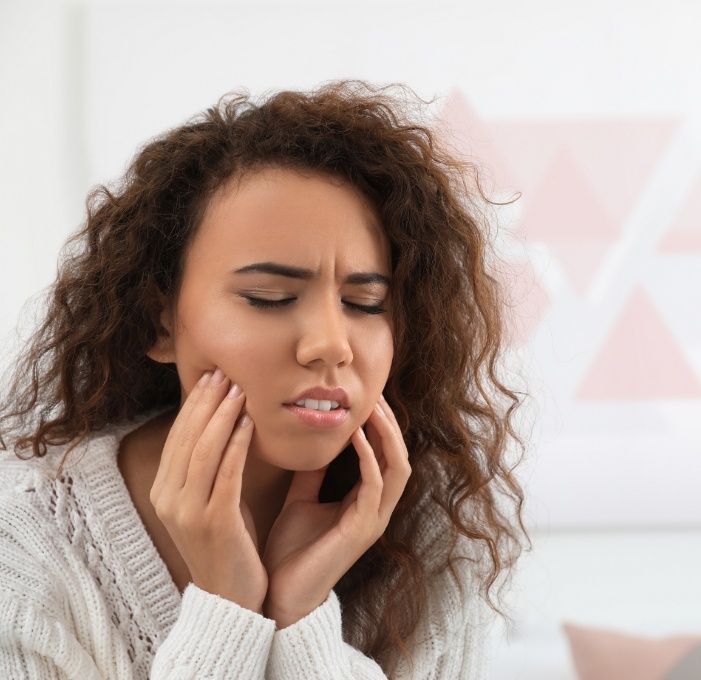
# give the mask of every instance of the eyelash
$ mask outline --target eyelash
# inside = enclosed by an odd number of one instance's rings
[[[285,307],[297,298],[291,298],[280,300],[268,300],[247,296],[242,296],[252,307],[267,309]],[[349,302],[345,302],[346,305],[352,309],[369,314],[381,314],[386,312],[387,310],[380,306],[371,306],[357,305]]]

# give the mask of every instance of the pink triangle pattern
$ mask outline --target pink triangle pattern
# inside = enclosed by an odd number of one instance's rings
[[[537,189],[527,200],[522,218],[523,228],[529,237],[548,242],[574,243],[579,242],[611,242],[618,236],[619,230],[606,212],[596,192],[578,167],[571,153],[564,148],[554,159]]]
[[[449,96],[446,104],[438,117],[447,127],[446,132],[450,134],[449,144],[464,159],[477,164],[478,170],[482,171],[482,180],[490,179],[494,186],[492,191],[488,186],[484,187],[488,194],[504,191],[514,192],[516,183],[510,170],[495,142],[495,133],[487,123],[480,119],[462,93],[456,88]]]
[[[701,253],[701,228],[690,228],[684,229],[678,228],[668,233],[664,238],[660,245],[659,250],[664,253]]]
[[[507,188],[509,192],[520,191],[526,196],[536,189],[544,176],[552,167],[555,157],[567,150],[582,176],[586,177],[610,219],[620,227],[631,212],[680,124],[678,119],[665,117],[604,119],[506,121],[488,122],[479,118],[462,92],[454,88],[439,118],[447,123],[454,136],[450,141],[459,153],[484,165],[492,173],[497,188]]]
[[[627,400],[690,399],[701,399],[701,383],[680,349],[676,340],[642,288],[635,288],[575,396],[576,400]]]
[[[541,240],[546,242],[565,270],[570,280],[580,295],[584,295],[607,253],[608,247],[617,238],[619,230],[607,213],[595,190],[580,170],[568,149],[563,149],[553,160],[539,187],[525,203],[520,231],[526,240]]]
[[[517,181],[517,188],[527,196],[539,185],[543,176],[552,167],[553,159],[565,149],[570,153],[582,175],[586,177],[606,212],[617,225],[624,223],[635,206],[680,124],[678,119],[661,117],[640,119],[558,120],[542,121],[497,122],[491,126],[498,151],[506,160]]]
[[[659,251],[665,253],[701,253],[701,175],[695,183],[691,192],[672,227],[662,240],[659,246]]]

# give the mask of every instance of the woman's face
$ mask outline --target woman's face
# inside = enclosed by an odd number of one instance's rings
[[[211,201],[186,260],[175,318],[163,323],[171,331],[170,360],[176,362],[184,399],[204,372],[219,367],[231,381],[239,384],[247,396],[245,408],[256,426],[248,455],[287,470],[314,470],[328,464],[347,445],[354,430],[366,422],[385,385],[393,357],[392,315],[388,284],[391,274],[390,247],[377,215],[355,188],[327,176],[271,167],[245,176],[241,182],[230,182]],[[344,388],[349,406],[333,427],[317,428],[305,422],[305,414],[290,406],[299,394],[313,387]],[[283,275],[253,267],[262,263],[279,265],[296,270]],[[263,308],[258,301],[288,301],[280,306]]]

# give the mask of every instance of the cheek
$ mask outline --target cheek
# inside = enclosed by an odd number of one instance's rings
[[[367,339],[364,345],[364,362],[373,376],[372,385],[381,382],[383,388],[389,373],[393,358],[394,351],[393,344],[393,337],[390,329],[387,328],[378,333],[374,333],[372,337]]]
[[[381,332],[375,332],[370,340],[364,343],[360,356],[356,355],[354,360],[358,362],[359,373],[364,386],[364,395],[367,401],[362,405],[362,411],[358,414],[362,422],[366,421],[385,387],[392,364],[394,352],[392,334],[388,329]]]
[[[249,373],[261,363],[263,344],[255,341],[254,334],[244,323],[240,323],[231,313],[225,313],[215,308],[192,305],[181,313],[179,321],[179,329],[176,339],[176,360],[181,379],[188,392],[205,371],[220,367],[228,377],[240,383],[245,388],[250,379]]]

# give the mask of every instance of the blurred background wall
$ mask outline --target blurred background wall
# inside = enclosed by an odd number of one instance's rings
[[[527,514],[538,548],[525,565],[514,607],[526,617],[536,612],[554,620],[569,617],[624,626],[673,619],[670,603],[701,597],[701,588],[687,575],[701,569],[701,108],[701,7],[696,0],[652,0],[416,2],[412,0],[293,2],[121,2],[61,0],[0,2],[0,237],[0,368],[5,368],[33,324],[28,307],[18,336],[15,330],[23,303],[53,281],[60,246],[82,222],[85,196],[92,185],[118,179],[138,146],[212,104],[225,92],[244,86],[254,93],[281,88],[309,88],[325,80],[351,76],[379,83],[405,82],[426,99],[434,98],[427,111],[446,130],[456,151],[480,164],[493,199],[520,199],[496,212],[501,273],[512,294],[511,362],[528,384],[528,458],[521,473],[529,495]],[[673,621],[701,629],[698,616],[690,610]]]

